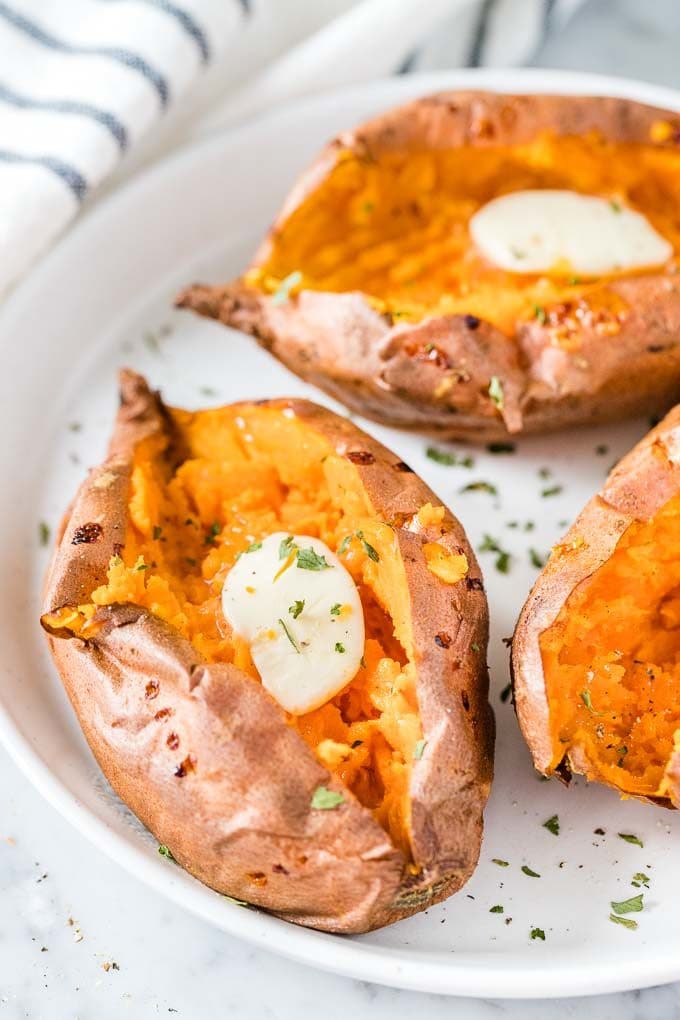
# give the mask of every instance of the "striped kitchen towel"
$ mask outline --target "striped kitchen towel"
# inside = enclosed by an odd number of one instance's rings
[[[153,156],[197,135],[250,116],[300,94],[361,82],[417,67],[521,63],[530,58],[553,20],[570,13],[582,0],[387,0],[181,0],[0,0],[0,295],[18,279],[72,221],[84,203],[120,164],[135,167],[141,159],[127,154],[144,147]],[[166,140],[154,150],[150,135]]]

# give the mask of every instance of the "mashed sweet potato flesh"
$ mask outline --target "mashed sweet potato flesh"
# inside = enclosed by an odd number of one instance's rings
[[[275,291],[290,274],[299,273],[294,289],[364,293],[379,311],[391,314],[395,321],[417,321],[435,314],[472,314],[491,322],[511,336],[518,321],[550,313],[550,308],[570,301],[578,317],[594,316],[601,327],[615,332],[622,305],[607,285],[608,279],[578,280],[569,266],[549,276],[511,274],[491,265],[472,246],[468,223],[475,212],[489,200],[509,192],[528,189],[567,189],[629,205],[647,217],[655,229],[680,252],[680,222],[674,212],[680,204],[680,153],[676,147],[612,142],[594,133],[579,137],[559,136],[544,132],[529,144],[383,153],[370,160],[350,150],[343,151],[328,175],[275,232],[267,261],[246,277],[266,291]],[[560,325],[560,307],[555,308],[556,325]]]
[[[360,482],[356,465],[336,454],[327,439],[286,411],[250,406],[196,412],[172,411],[179,437],[177,465],[170,468],[163,439],[145,440],[136,449],[129,501],[129,519],[124,550],[110,564],[107,583],[93,592],[92,604],[136,603],[172,625],[210,662],[233,663],[256,681],[260,679],[245,643],[234,636],[221,611],[221,591],[227,572],[249,545],[276,531],[318,537],[335,551],[352,535],[340,557],[358,585],[366,620],[364,663],[348,686],[329,702],[307,715],[288,718],[320,760],[346,784],[408,855],[410,823],[409,780],[415,751],[422,734],[416,698],[408,586],[393,529],[375,513]],[[378,562],[366,553],[365,541],[378,553]],[[304,595],[304,571],[300,570],[301,599]]]
[[[621,538],[611,558],[572,592],[554,624],[542,635],[540,641],[549,707],[555,767],[574,745],[582,749],[591,765],[593,778],[600,778],[633,795],[664,796],[664,771],[673,750],[674,735],[680,728],[680,497],[673,498],[650,521],[633,524]]]

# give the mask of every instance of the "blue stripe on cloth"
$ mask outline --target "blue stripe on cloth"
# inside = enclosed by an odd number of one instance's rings
[[[82,46],[69,43],[52,35],[38,25],[4,3],[0,1],[0,17],[45,47],[60,52],[73,55],[97,56],[113,60],[143,75],[156,89],[161,105],[165,110],[169,101],[169,88],[167,80],[136,53],[116,47]]]
[[[113,114],[84,103],[67,100],[43,100],[18,94],[0,81],[0,102],[4,102],[17,108],[78,115],[91,118],[109,130],[123,153],[128,147],[128,136],[126,128]]]
[[[0,163],[38,165],[50,170],[62,180],[70,189],[79,201],[83,201],[88,189],[87,182],[78,170],[55,157],[49,156],[32,156],[0,149]]]
[[[211,58],[210,44],[205,33],[190,13],[169,0],[138,0],[175,18],[196,44],[201,54],[201,61],[204,65],[209,62]],[[106,0],[106,2],[118,2],[118,0]]]

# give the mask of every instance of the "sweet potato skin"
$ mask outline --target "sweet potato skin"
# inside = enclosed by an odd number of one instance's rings
[[[286,366],[356,411],[387,424],[427,429],[452,438],[486,441],[520,433],[536,433],[664,410],[680,399],[680,281],[658,272],[611,280],[610,292],[625,308],[616,334],[602,334],[596,321],[580,320],[577,334],[567,346],[556,345],[552,324],[538,321],[519,322],[514,336],[507,336],[490,323],[463,315],[437,315],[412,324],[397,322],[373,309],[361,292],[335,293],[305,290],[281,305],[242,278],[226,286],[191,285],[178,298],[176,303],[250,334]],[[562,135],[585,135],[595,130],[611,141],[649,143],[653,125],[661,120],[678,125],[678,116],[625,99],[573,96],[506,95],[478,92],[448,92],[417,100],[383,115],[332,141],[293,188],[250,268],[266,264],[275,236],[296,209],[321,184],[343,152],[351,151],[368,159],[385,152],[516,144],[529,141],[545,128]],[[489,382],[495,375],[505,391],[502,409],[489,397]],[[413,359],[412,348],[424,342],[435,346],[437,358]]]
[[[511,657],[515,705],[519,723],[537,769],[545,774],[557,774],[568,780],[571,771],[603,781],[580,747],[572,747],[565,762],[552,767],[553,753],[549,723],[549,712],[539,638],[555,621],[571,593],[609,559],[626,530],[635,522],[648,520],[680,491],[680,409],[679,405],[671,411],[660,424],[646,435],[613,469],[600,492],[590,500],[552,554],[536,582],[522,610],[514,633]],[[680,807],[680,756],[676,750],[669,760],[666,770],[668,797],[649,799],[669,807]]]
[[[413,514],[434,496],[407,466],[348,421],[305,401],[264,402],[293,414],[329,438],[340,455],[362,451],[352,459],[373,505],[393,521],[406,571],[411,604],[429,608],[413,617],[419,709],[427,746],[411,777],[412,848],[417,874],[368,811],[318,761],[265,689],[232,665],[206,663],[177,631],[138,605],[112,605],[96,611],[101,627],[86,641],[50,627],[44,615],[83,601],[105,579],[109,558],[124,547],[128,485],[135,443],[157,431],[172,437],[173,426],[161,400],[138,375],[122,374],[121,404],[107,460],[91,472],[67,514],[46,581],[43,618],[51,651],[90,747],[114,790],[185,869],[214,889],[269,910],[293,922],[332,932],[361,932],[388,924],[445,898],[464,884],[476,865],[482,833],[482,814],[492,775],[493,733],[485,655],[488,633],[487,607],[479,569],[459,523],[447,513],[444,536],[413,528]],[[420,546],[434,538],[449,550],[463,549],[470,565],[467,579],[448,586],[428,572]],[[344,802],[335,810],[312,810],[312,794],[320,784],[343,794]],[[443,630],[452,638],[447,648],[434,639]]]

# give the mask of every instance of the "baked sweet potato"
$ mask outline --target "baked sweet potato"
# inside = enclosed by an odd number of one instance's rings
[[[560,543],[554,548],[521,613],[512,644],[515,703],[520,725],[538,770],[546,774],[557,773],[567,780],[573,771],[613,787],[622,794],[680,808],[680,710],[677,697],[680,643],[680,558],[676,549],[680,519],[680,406],[676,408],[614,468],[600,493],[592,498]]]
[[[493,719],[487,698],[487,606],[480,571],[460,525],[408,466],[348,421],[304,400],[272,400],[192,413],[167,407],[139,375],[123,372],[120,410],[106,461],[86,479],[65,519],[46,584],[42,620],[53,655],[92,751],[113,788],[184,868],[218,891],[270,910],[295,923],[335,932],[363,932],[419,911],[458,890],[476,866],[482,831],[482,814],[492,775]],[[236,564],[251,560],[268,535],[283,531],[281,572],[291,566],[304,596],[306,579],[295,540],[302,535],[323,540],[343,564],[362,601],[366,639],[357,673],[337,695],[308,714],[287,714],[261,683],[249,645],[228,626],[219,599]],[[278,622],[293,644],[302,598]]]
[[[680,397],[680,277],[676,276],[680,231],[680,117],[627,99],[450,92],[418,100],[385,114],[333,140],[295,186],[247,272],[228,286],[192,285],[176,303],[251,334],[289,368],[362,414],[393,425],[421,427],[480,442],[666,409]],[[673,254],[657,267],[580,277],[566,260],[544,273],[509,272],[488,260],[472,243],[469,222],[478,209],[499,196],[529,189],[562,190],[608,200],[613,218],[623,209],[641,212]]]

